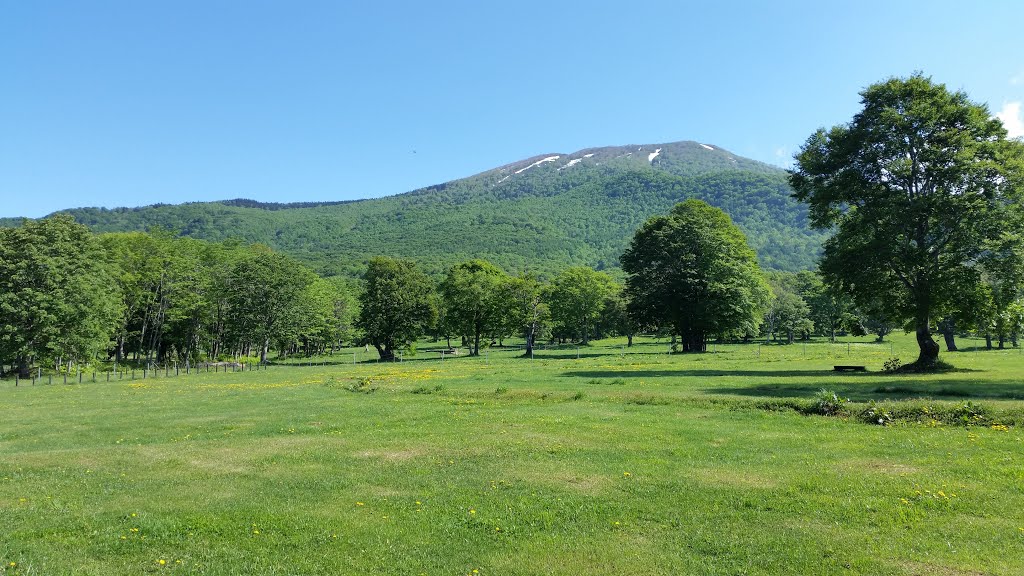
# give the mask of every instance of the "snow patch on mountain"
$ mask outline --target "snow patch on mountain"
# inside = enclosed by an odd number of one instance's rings
[[[708,150],[715,150],[713,147],[702,143],[699,145]]]
[[[568,163],[563,166],[558,168],[558,171],[571,167],[576,164],[582,161],[584,159],[582,158],[578,158],[576,159],[570,160]]]
[[[648,161],[651,162],[660,154],[661,150],[660,148],[659,148],[655,150],[655,152],[649,154],[648,157]]]
[[[542,159],[516,171],[514,174],[519,174],[529,169],[540,165],[546,162],[551,162],[561,157],[558,155],[547,157]]]

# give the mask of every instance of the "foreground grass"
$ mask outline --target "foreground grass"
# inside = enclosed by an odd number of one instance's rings
[[[664,343],[648,343],[621,355],[617,340],[582,350],[547,350],[532,361],[494,350],[485,358],[434,359],[426,350],[401,365],[363,362],[96,384],[0,388],[0,559],[8,574],[343,574],[547,574],[552,572],[614,574],[1016,574],[1024,572],[1024,445],[1019,427],[871,426],[851,420],[754,409],[752,400],[802,398],[825,386],[857,401],[932,398],[938,404],[970,400],[1008,411],[1019,410],[1024,393],[1024,360],[1016,350],[945,356],[964,371],[923,377],[830,373],[831,363],[863,363],[875,371],[890,354],[888,345],[852,344],[779,347],[723,346],[717,354],[686,357],[663,355]],[[903,338],[892,352],[908,356],[911,342]]]

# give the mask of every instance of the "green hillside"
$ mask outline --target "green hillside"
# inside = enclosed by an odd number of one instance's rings
[[[765,267],[795,271],[813,266],[823,236],[808,229],[805,207],[792,200],[784,171],[696,142],[597,148],[572,153],[540,155],[466,178],[390,197],[338,203],[265,204],[247,200],[112,209],[80,208],[67,211],[97,232],[143,230],[156,226],[177,230],[181,234],[209,240],[237,239],[264,243],[310,263],[325,274],[359,274],[366,259],[382,253],[419,260],[427,271],[438,274],[450,264],[473,257],[487,258],[511,271],[528,270],[544,273],[579,264],[603,268],[618,268],[618,259],[636,228],[651,215],[664,212],[676,202],[695,197],[725,210],[747,235]]]

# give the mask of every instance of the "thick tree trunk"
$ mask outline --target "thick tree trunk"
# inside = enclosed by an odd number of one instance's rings
[[[31,360],[27,357],[23,356],[16,359],[16,368],[19,378],[27,379],[31,377]]]
[[[959,351],[955,343],[955,325],[952,319],[946,318],[939,323],[938,327],[939,331],[943,336],[948,352],[952,352]]]
[[[789,330],[788,333],[788,344],[793,344],[795,340],[795,334],[793,330]]]
[[[932,366],[937,362],[940,350],[939,345],[932,338],[927,320],[919,321],[916,332],[917,340],[920,349],[919,356],[916,363],[922,367]]]
[[[955,341],[955,336],[954,332],[950,330],[950,331],[943,332],[943,336],[948,352],[953,352],[958,351]]]
[[[627,347],[632,347],[633,345],[633,334],[628,334],[627,337]]]
[[[990,350],[993,348],[992,341],[992,337],[990,333],[986,333],[985,335],[986,345],[986,349]]]
[[[267,359],[267,355],[269,348],[270,340],[266,339],[263,344],[261,348],[260,359],[261,364],[265,364]]]
[[[390,345],[386,345],[374,344],[374,345],[378,352],[381,361],[392,361],[395,356],[394,351]]]

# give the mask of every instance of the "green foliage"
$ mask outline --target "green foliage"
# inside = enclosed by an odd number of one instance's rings
[[[119,295],[110,268],[99,245],[88,229],[67,216],[57,216],[36,221],[25,221],[17,228],[0,229],[0,362],[15,365],[24,377],[35,362],[44,363],[63,361],[89,362],[105,345],[120,313]]]
[[[774,339],[778,333],[784,333],[786,337],[786,343],[792,344],[796,335],[809,336],[814,328],[814,323],[810,318],[811,310],[807,303],[800,295],[789,288],[780,273],[768,275],[772,291],[771,302],[765,314],[761,330],[770,338]]]
[[[552,320],[556,324],[555,331],[556,335],[577,340],[586,345],[594,331],[595,323],[599,320],[607,298],[617,291],[614,282],[608,274],[585,267],[571,267],[561,273],[552,280],[548,297]]]
[[[1006,131],[984,106],[972,103],[964,92],[952,92],[919,74],[904,79],[894,78],[868,87],[861,93],[863,108],[849,124],[818,131],[809,138],[797,156],[797,168],[789,177],[797,198],[808,203],[813,226],[836,232],[826,243],[820,268],[830,283],[851,294],[859,305],[881,302],[892,317],[912,322],[918,334],[921,365],[935,364],[939,349],[930,334],[931,315],[955,304],[959,292],[979,281],[978,263],[990,243],[1011,237],[1019,246],[1024,170],[1024,143],[1006,139]]]
[[[503,298],[507,302],[505,320],[506,324],[505,333],[520,335],[525,339],[525,349],[524,356],[530,356],[538,338],[543,338],[547,333],[550,327],[551,315],[550,306],[544,299],[546,292],[546,288],[533,274],[524,274],[512,278],[505,284]]]
[[[662,151],[652,163],[646,159],[654,146],[603,148],[580,152],[515,173],[538,159],[532,159],[470,177],[391,197],[341,203],[265,204],[243,200],[116,209],[81,208],[69,212],[97,232],[147,231],[156,225],[189,236],[216,242],[234,239],[247,243],[262,243],[301,260],[325,276],[341,275],[353,278],[361,275],[367,254],[384,254],[416,260],[430,276],[442,277],[453,264],[483,257],[511,273],[531,271],[547,279],[569,265],[586,265],[597,269],[614,268],[636,229],[650,216],[667,212],[676,203],[693,197],[725,210],[746,234],[765,268],[796,270],[812,268],[825,234],[808,229],[807,210],[792,198],[784,171],[716,149],[711,152],[693,141],[656,145]],[[581,161],[566,169],[570,157]]]
[[[502,270],[484,260],[472,260],[452,267],[440,287],[441,305],[444,310],[445,324],[459,334],[473,340],[472,355],[479,355],[481,334],[495,334],[503,329],[511,302],[505,298],[510,279]]]
[[[821,415],[832,416],[843,414],[845,405],[849,403],[849,399],[841,396],[834,391],[821,388],[813,397],[813,404],[814,412]]]
[[[364,286],[359,298],[360,310],[356,326],[362,330],[367,341],[375,347],[383,360],[392,360],[396,350],[414,341],[433,325],[437,319],[436,294],[428,277],[418,269],[413,262],[382,257],[377,257],[370,260],[363,278]]]
[[[648,328],[669,327],[683,338],[683,351],[704,351],[708,337],[754,333],[769,302],[770,291],[758,267],[753,251],[749,248],[743,235],[724,212],[697,200],[689,200],[674,207],[669,215],[651,218],[637,232],[621,260],[623,268],[628,275],[626,285],[630,311],[637,324]]]
[[[256,249],[237,261],[229,272],[226,299],[228,310],[227,320],[231,328],[230,335],[238,342],[253,346],[260,351],[260,361],[265,363],[270,345],[275,341],[288,341],[296,339],[304,324],[317,315],[316,304],[322,307],[321,314],[325,315],[333,313],[333,302],[328,298],[317,299],[308,291],[316,276],[309,270],[297,265],[291,258],[266,250]]]

